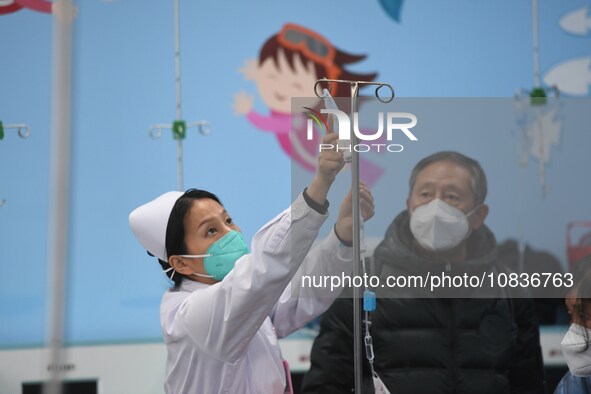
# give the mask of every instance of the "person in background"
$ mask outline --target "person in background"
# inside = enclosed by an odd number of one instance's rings
[[[381,385],[394,394],[541,394],[545,392],[543,364],[539,338],[538,323],[532,301],[524,297],[512,299],[507,289],[489,289],[469,288],[461,293],[449,288],[433,295],[415,285],[402,288],[376,288],[377,308],[370,316],[374,355],[373,366],[375,373],[372,377],[368,360],[364,366],[364,393],[383,392],[377,390]],[[381,278],[423,276],[427,273],[461,276],[499,271],[495,236],[484,223],[489,211],[485,201],[487,190],[486,176],[478,162],[460,153],[445,151],[433,154],[420,161],[412,171],[406,209],[395,218],[374,253],[375,275],[381,271]],[[311,351],[311,368],[304,378],[303,393],[332,394],[349,393],[354,386],[353,331],[353,300],[341,298],[337,300],[321,318],[320,331]]]
[[[513,239],[508,239],[498,245],[498,254],[499,262],[504,265],[512,272],[519,273],[523,272],[531,275],[535,273],[549,273],[562,275],[563,271],[560,263],[557,258],[550,253],[542,250],[537,250],[525,243],[522,255],[522,271],[520,272],[519,262],[520,258],[519,243]],[[554,288],[534,287],[530,289],[536,312],[540,325],[552,325],[556,324],[559,317],[558,314],[562,309],[562,300],[563,290],[559,288]]]
[[[569,369],[556,388],[553,394],[591,394],[591,255],[576,263],[573,272],[574,284],[565,297],[565,303],[572,322],[561,344],[563,353]]]

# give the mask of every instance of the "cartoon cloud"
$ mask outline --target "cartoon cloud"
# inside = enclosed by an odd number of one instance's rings
[[[585,57],[581,58],[573,59],[560,64],[551,69],[544,77],[544,82],[550,86],[557,86],[560,92],[570,95],[577,96],[585,96],[589,94],[589,88],[591,84],[591,57]]]

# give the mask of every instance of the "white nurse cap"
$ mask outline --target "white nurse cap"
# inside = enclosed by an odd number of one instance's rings
[[[147,203],[135,209],[129,216],[129,224],[135,236],[140,243],[147,251],[161,260],[167,261],[167,255],[165,246],[167,225],[172,209],[176,202],[184,193],[177,191],[172,191],[166,193]]]

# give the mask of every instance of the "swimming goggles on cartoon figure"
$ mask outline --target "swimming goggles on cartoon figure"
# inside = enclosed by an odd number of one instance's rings
[[[326,69],[327,79],[337,79],[341,72],[340,68],[334,63],[336,54],[336,50],[332,44],[325,38],[319,34],[311,30],[296,24],[288,23],[283,26],[277,37],[279,44],[288,49],[301,52],[309,59],[316,63],[321,65]]]

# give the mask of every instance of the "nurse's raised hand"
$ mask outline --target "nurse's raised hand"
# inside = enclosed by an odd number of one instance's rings
[[[308,188],[307,193],[309,197],[319,204],[323,205],[325,203],[327,194],[338,173],[343,167],[345,163],[342,152],[338,152],[336,148],[338,137],[337,133],[332,132],[327,134],[323,137],[320,152],[318,156],[318,162],[316,174]]]

